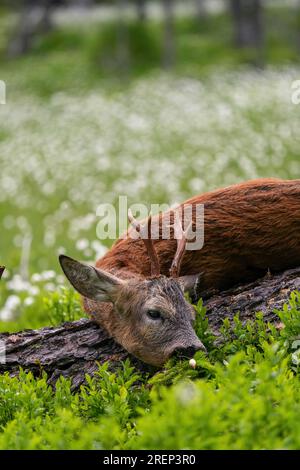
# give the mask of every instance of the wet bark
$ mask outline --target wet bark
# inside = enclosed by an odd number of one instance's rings
[[[63,324],[57,327],[49,327],[38,330],[28,330],[18,333],[11,334],[5,333],[0,335],[0,342],[5,343],[6,355],[6,362],[0,365],[0,373],[7,371],[13,376],[18,374],[20,367],[33,372],[36,377],[44,371],[48,374],[49,382],[52,386],[61,375],[71,378],[74,390],[84,382],[85,374],[93,374],[97,369],[97,362],[102,363],[109,360],[111,369],[116,368],[121,361],[129,357],[140,371],[144,373],[154,371],[150,367],[133,358],[102,329],[90,320],[82,319],[78,321]],[[252,283],[213,295],[204,300],[211,329],[217,335],[224,319],[228,317],[231,322],[238,311],[243,322],[254,318],[254,313],[261,310],[265,321],[274,322],[279,321],[273,309],[281,309],[293,290],[300,290],[300,267],[273,276],[269,275]]]

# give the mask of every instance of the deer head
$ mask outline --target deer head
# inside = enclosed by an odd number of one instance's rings
[[[171,277],[160,275],[159,260],[152,240],[144,235],[151,223],[151,217],[146,225],[141,225],[129,212],[129,219],[132,225],[143,240],[151,263],[151,278],[138,278],[133,275],[132,279],[125,280],[95,267],[83,264],[64,255],[60,255],[60,263],[67,278],[78,292],[85,297],[95,302],[105,302],[102,309],[107,312],[107,302],[112,306],[107,315],[103,315],[102,324],[115,340],[131,353],[145,362],[157,366],[163,365],[170,356],[177,353],[187,357],[192,357],[196,351],[205,348],[196,335],[193,326],[195,315],[194,309],[184,296],[184,291],[186,287],[195,281],[194,276],[179,277],[181,261],[185,251],[186,235],[179,221],[174,223],[174,230],[177,240],[177,250],[170,271]]]

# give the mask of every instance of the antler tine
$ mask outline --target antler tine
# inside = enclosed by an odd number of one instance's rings
[[[170,270],[170,276],[175,278],[179,277],[180,269],[183,257],[186,249],[187,235],[192,225],[192,220],[189,224],[186,230],[184,232],[182,225],[180,217],[174,214],[174,225],[173,223],[174,231],[174,236],[177,240],[177,247],[172,264]]]
[[[138,232],[140,237],[143,241],[147,251],[148,256],[150,260],[151,268],[151,276],[160,276],[160,264],[158,256],[154,247],[153,240],[148,236],[149,232],[151,237],[151,219],[152,221],[151,214],[143,226],[139,221],[135,219],[132,213],[131,208],[128,211],[128,219],[130,223],[133,227]]]

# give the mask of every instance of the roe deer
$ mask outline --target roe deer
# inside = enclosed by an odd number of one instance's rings
[[[149,223],[143,226],[129,215],[134,230],[140,233],[140,239],[119,239],[102,259],[98,260],[95,268],[61,255],[60,262],[64,272],[71,283],[83,295],[85,309],[93,319],[105,328],[111,336],[131,353],[146,362],[160,367],[175,351],[190,357],[199,349],[205,349],[193,330],[194,310],[184,297],[184,290],[200,295],[211,289],[225,289],[239,283],[253,280],[266,274],[268,270],[275,272],[300,265],[300,180],[259,179],[235,185],[196,196],[183,203],[193,206],[191,226],[197,227],[195,205],[204,204],[204,247],[196,251],[185,251],[186,235],[175,213],[177,209],[149,218]],[[173,226],[170,240],[162,239],[162,225],[166,218]],[[152,225],[159,229],[159,237],[155,240],[145,237]]]

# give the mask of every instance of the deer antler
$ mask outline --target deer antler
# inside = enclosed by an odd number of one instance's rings
[[[183,257],[186,249],[187,235],[192,225],[192,220],[189,224],[186,230],[184,232],[182,225],[180,216],[174,213],[174,222],[173,226],[174,230],[174,236],[177,240],[177,248],[170,270],[170,276],[175,278],[179,277],[180,269]]]
[[[143,225],[133,217],[131,209],[128,209],[128,219],[133,228],[138,232],[140,237],[143,241],[146,248],[151,265],[151,276],[160,276],[160,265],[158,256],[155,250],[153,240],[149,236],[149,232],[151,234],[151,214],[146,223]]]
[[[5,267],[1,266],[0,267],[0,280],[1,278],[3,273],[5,269]]]

